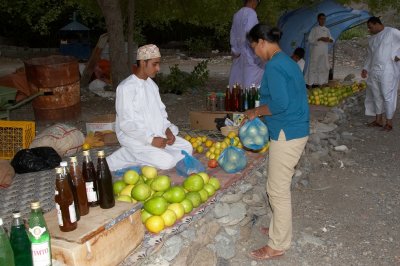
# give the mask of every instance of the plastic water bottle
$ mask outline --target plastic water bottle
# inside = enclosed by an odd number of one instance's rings
[[[31,266],[32,264],[31,244],[26,231],[24,223],[22,219],[20,211],[15,211],[17,212],[13,212],[13,218],[10,235],[10,241],[14,254],[14,260],[16,266]]]
[[[14,258],[13,251],[11,246],[7,235],[3,227],[3,221],[1,217],[0,220],[0,265],[3,266],[14,266]]]

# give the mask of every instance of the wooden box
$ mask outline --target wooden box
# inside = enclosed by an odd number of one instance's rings
[[[215,121],[216,118],[225,118],[227,117],[236,123],[237,119],[242,119],[243,115],[243,114],[238,112],[220,111],[215,112],[205,111],[190,111],[189,115],[190,117],[190,124],[192,129],[213,130],[217,130],[217,124]]]
[[[53,210],[45,214],[45,218],[51,237],[51,243],[52,259],[60,263],[67,265],[91,265],[102,266],[117,265],[121,262],[142,242],[144,235],[144,227],[141,221],[141,216],[140,209],[143,204],[135,204],[123,202],[116,202],[115,208],[107,209],[102,209],[99,207],[91,208],[89,214],[82,217],[78,223],[78,228],[71,232],[61,232],[58,225],[56,210]]]

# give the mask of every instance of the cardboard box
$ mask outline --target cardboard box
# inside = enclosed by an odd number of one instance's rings
[[[44,215],[51,237],[51,247],[52,259],[62,264],[75,266],[94,265],[100,266],[117,265],[121,262],[138,246],[142,243],[144,236],[144,226],[141,220],[141,214],[140,209],[143,204],[135,204],[117,201],[115,206],[110,209],[101,209],[100,207],[90,208],[89,214],[81,217],[78,223],[78,228],[70,232],[61,232],[58,225],[56,210],[52,210]]]
[[[115,131],[115,123],[116,115],[114,114],[107,114],[105,115],[100,115],[96,116],[88,121],[86,124],[86,130],[87,134],[92,133],[99,131]]]
[[[228,118],[235,122],[234,126],[235,125],[239,125],[237,123],[239,123],[240,125],[241,118],[243,115],[242,113],[223,111],[216,112],[204,111],[191,111],[189,115],[190,117],[190,124],[192,129],[213,130],[217,130],[215,119],[218,118],[226,118],[228,115]]]

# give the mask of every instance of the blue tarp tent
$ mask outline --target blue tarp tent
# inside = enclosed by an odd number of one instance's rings
[[[296,47],[301,47],[306,50],[306,54],[305,58],[307,67],[309,46],[307,41],[308,35],[311,30],[317,23],[317,15],[324,12],[327,18],[326,25],[329,29],[333,38],[337,40],[342,32],[365,22],[371,17],[371,14],[363,10],[357,10],[346,7],[332,0],[326,0],[314,5],[294,10],[286,13],[281,16],[278,22],[278,25],[283,32],[283,33],[280,43],[281,48],[289,55],[291,55]]]

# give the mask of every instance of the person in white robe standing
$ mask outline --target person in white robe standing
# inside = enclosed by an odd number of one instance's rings
[[[332,43],[334,41],[329,30],[325,25],[326,17],[324,13],[321,13],[317,15],[318,25],[314,27],[310,32],[308,37],[308,41],[310,45],[310,57],[305,76],[306,84],[309,86],[320,86],[328,83],[330,66],[329,65],[329,57],[328,53],[329,43]]]
[[[243,88],[250,88],[253,84],[257,87],[260,85],[261,79],[264,72],[264,63],[255,55],[248,42],[246,36],[253,26],[258,25],[258,18],[255,10],[260,1],[258,0],[244,0],[244,7],[234,14],[232,25],[230,32],[230,41],[232,58],[232,62],[229,79],[229,85],[231,89],[235,84],[239,84]]]
[[[169,121],[165,106],[161,100],[158,87],[152,79],[159,72],[161,55],[157,46],[153,44],[149,44],[138,48],[137,54],[137,62],[138,66],[136,71],[118,85],[116,92],[116,134],[120,144],[122,147],[106,158],[111,171],[113,171],[135,165],[149,165],[163,170],[175,167],[176,163],[184,157],[180,152],[183,150],[192,155],[192,147],[189,142],[178,136],[178,128]]]
[[[382,127],[386,131],[391,131],[393,127],[393,117],[396,109],[397,101],[397,92],[399,84],[399,60],[395,61],[400,48],[400,31],[394,28],[384,26],[378,17],[371,17],[367,22],[368,31],[373,35],[369,38],[368,47],[368,55],[363,69],[361,73],[361,78],[366,78],[367,85],[365,103],[365,114],[368,116],[375,116],[375,120],[367,124],[369,127]],[[384,113],[386,120],[384,122]]]

